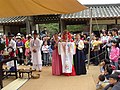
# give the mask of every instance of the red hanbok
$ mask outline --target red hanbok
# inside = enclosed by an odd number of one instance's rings
[[[55,42],[54,40],[52,43],[52,46],[51,46],[53,50],[52,55],[52,75],[61,75],[62,73],[62,67],[61,58],[59,54],[58,53],[58,47],[53,45],[57,44],[56,40]]]

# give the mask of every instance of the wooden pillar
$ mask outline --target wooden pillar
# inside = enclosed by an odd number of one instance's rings
[[[3,24],[3,34],[5,34],[5,26]]]
[[[38,33],[39,33],[39,24],[36,24],[35,26]]]
[[[31,16],[27,17],[26,24],[27,34],[32,33],[32,31],[36,29],[35,23],[34,22],[33,17],[29,17]]]
[[[26,31],[27,29],[26,33],[29,34],[31,30],[30,29],[30,17],[28,16],[26,20]]]
[[[113,26],[113,24],[109,24],[111,25],[107,25],[107,30],[111,29]]]
[[[57,22],[59,23],[59,32],[61,32],[61,21]]]
[[[59,23],[59,34],[61,31],[61,15],[59,15],[58,19],[59,17],[58,25]]]
[[[67,28],[66,24],[64,20],[60,20],[60,28],[62,33],[65,29],[67,29]]]
[[[33,22],[31,22],[31,29],[30,33],[32,33],[32,31],[36,30],[36,24],[33,24]]]
[[[36,24],[34,22],[34,18],[32,16],[30,19],[31,30],[30,33],[32,33],[32,31],[36,30]]]
[[[115,19],[115,23],[117,26],[117,19]]]
[[[107,25],[107,30],[109,30],[109,25]]]

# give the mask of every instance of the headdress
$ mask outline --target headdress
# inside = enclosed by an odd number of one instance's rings
[[[67,40],[73,42],[71,34],[69,31],[65,30],[63,33],[62,38],[64,41],[67,34]]]

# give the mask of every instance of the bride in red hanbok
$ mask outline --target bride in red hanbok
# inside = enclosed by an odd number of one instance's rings
[[[62,66],[62,73],[67,76],[72,76],[76,75],[75,72],[74,66],[73,63],[73,56],[75,53],[75,47],[73,46],[75,46],[73,41],[72,38],[71,34],[66,30],[65,30],[62,35],[61,42],[59,42],[58,47],[58,51],[60,56],[61,54]]]

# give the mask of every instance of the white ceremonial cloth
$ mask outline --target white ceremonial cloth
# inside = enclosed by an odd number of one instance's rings
[[[58,45],[58,51],[60,56],[61,54],[62,66],[62,73],[72,73],[72,68],[73,60],[73,56],[75,53],[74,42],[59,42]]]

